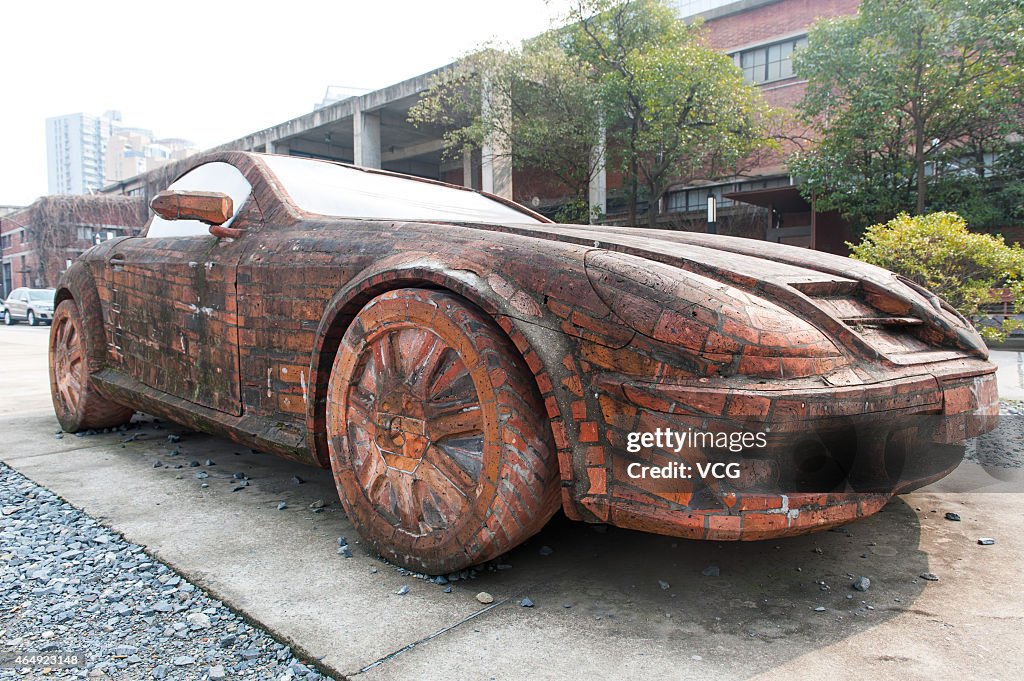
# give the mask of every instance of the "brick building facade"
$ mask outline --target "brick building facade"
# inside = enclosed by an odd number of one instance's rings
[[[148,218],[148,208],[142,197],[107,196],[101,195],[81,196],[60,195],[40,198],[29,206],[0,217],[0,293],[5,299],[12,289],[21,287],[48,288],[55,286],[68,263],[99,240],[139,233]]]

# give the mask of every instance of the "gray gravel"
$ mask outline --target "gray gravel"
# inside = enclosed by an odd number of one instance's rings
[[[51,672],[45,678],[62,679],[87,678],[197,680],[206,679],[315,680],[327,678],[298,660],[289,648],[260,629],[245,623],[241,617],[130,542],[4,465],[0,463],[0,644],[6,652],[81,652],[86,660],[84,666]],[[0,679],[33,679],[41,677],[42,669],[0,669]]]
[[[1000,419],[996,429],[968,442],[965,459],[991,469],[1017,469],[1024,468],[1024,402],[1019,401],[1003,400],[1000,404]]]

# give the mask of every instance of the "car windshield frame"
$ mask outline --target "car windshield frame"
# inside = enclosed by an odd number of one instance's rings
[[[315,159],[280,155],[267,155],[260,158],[294,206],[306,213],[339,218],[501,224],[544,224],[546,219],[517,204],[505,202],[473,190],[443,183]]]

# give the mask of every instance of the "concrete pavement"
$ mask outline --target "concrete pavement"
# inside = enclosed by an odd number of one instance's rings
[[[997,376],[1000,396],[1004,399],[1013,400],[1024,400],[1024,350],[1018,349],[991,350],[990,358],[999,368]]]
[[[241,449],[235,444],[141,417],[140,437],[127,443],[119,433],[56,439],[45,369],[47,329],[0,327],[0,434],[0,459],[151,552],[339,677],[375,679],[774,678],[784,673],[793,678],[1017,678],[1024,598],[1022,494],[924,491],[893,500],[882,513],[838,531],[782,540],[741,544],[693,542],[609,528],[603,531],[557,517],[542,533],[507,557],[512,569],[485,573],[445,594],[442,587],[402,574],[355,545],[357,535],[340,510],[330,474]],[[346,535],[356,554],[349,560],[336,553],[338,535]],[[867,594],[851,590],[851,580],[865,574],[873,583]],[[231,493],[234,472],[246,472],[251,486]],[[479,590],[495,595],[496,605],[483,607],[473,598]],[[330,503],[323,513],[313,513],[308,506],[319,499]],[[996,537],[996,546],[977,546],[979,536]],[[959,512],[962,523],[942,519],[946,511]],[[937,583],[918,578],[923,571],[940,575]],[[537,603],[532,609],[517,604],[524,595]],[[701,574],[710,565],[720,568],[718,577]],[[168,443],[168,433],[181,434],[181,443]],[[190,469],[190,460],[217,464]],[[411,588],[407,596],[394,593],[404,584]],[[539,555],[541,545],[553,548],[552,555]]]

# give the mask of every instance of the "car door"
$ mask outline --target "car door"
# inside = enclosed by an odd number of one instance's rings
[[[208,225],[192,220],[169,221],[155,215],[144,236],[125,239],[113,246],[108,256],[109,324],[111,359],[122,371],[147,386],[207,408],[234,415],[242,414],[236,287],[237,266],[245,246],[245,239],[223,239],[210,235]],[[227,163],[217,162],[195,168],[171,185],[170,189],[223,192],[232,197],[235,210],[228,224],[249,228],[261,220],[249,184],[237,169]]]
[[[28,293],[27,289],[23,288],[19,288],[14,291],[8,301],[7,306],[10,311],[12,318],[20,320],[25,319],[27,313]]]

